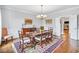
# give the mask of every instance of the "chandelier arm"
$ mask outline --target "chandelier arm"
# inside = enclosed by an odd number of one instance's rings
[[[43,14],[43,5],[41,5],[41,14]]]

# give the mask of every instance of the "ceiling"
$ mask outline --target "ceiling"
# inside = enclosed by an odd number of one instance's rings
[[[33,14],[37,14],[41,13],[41,5],[7,5],[3,6],[6,8],[10,8],[15,9],[21,11],[29,12]],[[78,5],[43,5],[43,13],[47,14],[53,12],[51,13],[55,12],[66,9],[75,7],[79,7]]]

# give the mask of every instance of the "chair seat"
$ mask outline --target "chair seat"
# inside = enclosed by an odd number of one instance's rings
[[[40,41],[41,39],[41,37],[35,37],[35,39]],[[47,38],[42,38],[42,40],[45,40]]]
[[[24,37],[26,38],[23,38],[24,43],[30,43],[30,39],[28,37]],[[22,40],[21,39],[21,41],[22,41]]]

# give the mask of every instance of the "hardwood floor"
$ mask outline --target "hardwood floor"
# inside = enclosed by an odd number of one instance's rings
[[[0,53],[13,53],[13,50],[11,45],[12,41],[10,41],[6,44],[2,44],[4,45],[0,46]]]
[[[77,49],[74,48],[70,45],[69,36],[68,30],[64,30],[63,40],[64,40],[62,44],[53,52],[56,53],[72,53]]]

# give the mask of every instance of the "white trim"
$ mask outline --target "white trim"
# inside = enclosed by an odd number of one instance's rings
[[[8,10],[15,11],[27,14],[32,15],[36,15],[38,13],[34,14],[34,12],[28,10],[26,11],[25,9],[21,9],[13,7],[11,7],[4,5],[6,6],[2,6],[2,9],[7,9]]]

